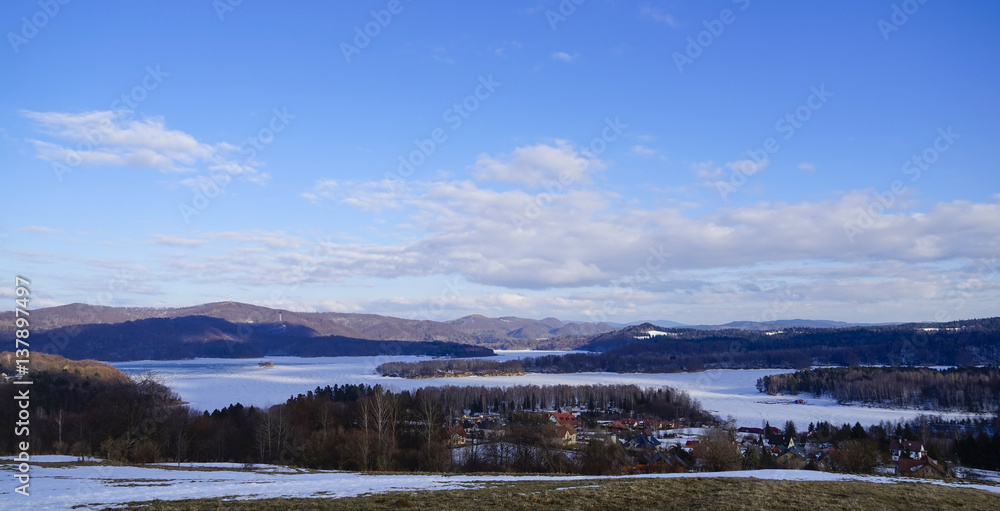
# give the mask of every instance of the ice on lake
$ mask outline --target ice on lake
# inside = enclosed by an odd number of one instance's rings
[[[192,360],[116,362],[112,364],[128,374],[152,371],[162,376],[166,383],[194,408],[208,411],[239,402],[245,405],[266,406],[283,403],[290,397],[327,385],[340,384],[379,384],[388,389],[403,390],[429,386],[470,385],[502,387],[527,384],[546,385],[636,384],[642,387],[670,386],[685,391],[702,403],[703,408],[723,418],[732,417],[739,426],[759,427],[764,420],[780,427],[788,420],[794,420],[801,430],[811,422],[828,421],[836,425],[859,422],[865,426],[885,420],[895,421],[912,418],[926,412],[915,410],[888,409],[841,405],[830,399],[818,399],[808,395],[792,396],[771,396],[757,392],[756,381],[763,376],[790,372],[782,369],[732,370],[710,370],[693,373],[615,373],[529,374],[517,376],[410,379],[385,377],[375,374],[375,368],[384,362],[430,360],[423,356],[380,356],[376,357],[318,357],[314,358],[282,357],[267,358],[276,366],[265,368],[258,365],[259,359],[196,359]],[[498,351],[494,361],[564,353],[547,351]],[[960,418],[968,415],[951,413],[945,417]],[[796,404],[797,399],[803,399],[805,404]]]

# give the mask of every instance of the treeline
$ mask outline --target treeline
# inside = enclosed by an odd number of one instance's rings
[[[781,434],[795,439],[796,445],[812,444],[805,451],[818,448],[822,450],[831,447],[824,455],[811,458],[801,467],[787,466],[783,468],[797,468],[854,473],[875,473],[878,466],[889,467],[894,465],[890,448],[892,440],[918,441],[929,457],[949,467],[959,464],[968,467],[1000,471],[1000,415],[988,420],[981,419],[945,420],[938,416],[921,416],[911,420],[898,422],[884,421],[865,428],[860,423],[835,425],[826,421],[811,423],[805,429],[791,421],[785,423]],[[782,468],[768,448],[760,449],[750,446],[743,451],[742,469]],[[763,426],[769,428],[771,423]]]
[[[532,472],[558,472],[592,470],[601,463],[586,456],[571,459],[554,439],[554,424],[543,419],[539,411],[565,409],[574,405],[589,410],[582,415],[585,423],[608,414],[623,414],[701,424],[715,420],[685,393],[666,388],[644,389],[631,385],[557,386],[516,386],[505,389],[478,387],[434,387],[396,393],[365,385],[334,385],[301,394],[267,410],[235,404],[220,410],[197,412],[179,404],[177,396],[151,376],[125,381],[100,381],[71,373],[54,375],[46,371],[31,374],[31,453],[44,454],[96,455],[113,462],[146,463],[166,461],[203,462],[274,463],[320,469],[426,471],[506,470]],[[502,466],[489,463],[479,456],[453,461],[446,428],[468,413],[484,413],[496,418],[494,427],[503,429],[504,451],[520,453],[503,459]],[[0,385],[0,413],[13,416],[15,385]],[[0,432],[0,452],[12,453],[16,439],[11,428]],[[603,455],[599,448],[592,456]]]
[[[414,362],[389,362],[380,364],[375,371],[383,376],[414,378],[443,377],[456,376],[486,376],[519,375],[524,373],[524,368],[520,361],[516,360],[507,361],[455,359],[448,360],[434,360]]]
[[[0,416],[16,417],[14,396],[18,390],[28,389],[31,414],[28,435],[15,437],[14,427],[0,430],[0,451],[11,452],[16,442],[28,440],[32,454],[54,453],[84,456],[101,451],[113,459],[128,459],[134,461],[150,461],[176,449],[166,438],[154,437],[153,433],[167,431],[166,425],[186,427],[190,421],[188,409],[179,405],[179,397],[153,377],[141,377],[135,380],[124,378],[103,378],[75,371],[31,372],[26,378],[34,383],[29,387],[0,383]]]
[[[994,432],[993,436],[985,432],[979,432],[978,434],[966,433],[955,444],[956,453],[962,464],[970,467],[997,471],[1000,470],[1000,432]]]
[[[886,464],[891,464],[888,449],[892,438],[913,441],[920,441],[928,456],[947,465],[959,464],[968,467],[990,470],[1000,470],[1000,414],[988,420],[979,419],[945,420],[939,416],[921,416],[912,420],[895,423],[883,422],[864,428],[859,424],[850,427],[846,424],[838,428],[825,422],[810,424],[808,438],[818,442],[827,442],[842,448],[846,445],[863,446],[867,444],[870,448],[857,450],[854,457],[834,457],[832,468],[839,471],[871,473],[879,460]],[[806,436],[800,435],[801,440],[806,440]]]
[[[522,359],[523,368],[529,372],[556,373],[598,372],[635,373],[661,373],[702,371],[706,369],[803,368],[813,365],[808,355],[792,350],[761,353],[729,353],[724,351],[731,341],[719,342],[720,352],[713,352],[711,348],[696,348],[705,352],[697,355],[670,353],[671,349],[651,344],[638,344],[599,354],[572,353],[564,355],[550,355]]]
[[[969,367],[940,370],[911,367],[854,367],[850,368],[820,368],[785,374],[766,376],[757,381],[758,391],[774,395],[786,393],[794,394],[807,393],[817,397],[828,396],[842,402],[858,402],[883,407],[928,409],[938,411],[994,412],[1000,409],[1000,370],[996,367]]]

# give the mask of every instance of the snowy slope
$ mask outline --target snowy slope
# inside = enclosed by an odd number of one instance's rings
[[[395,491],[436,490],[481,487],[487,482],[529,480],[576,481],[581,486],[597,478],[584,476],[455,476],[433,475],[369,475],[347,472],[323,471],[313,472],[266,469],[258,471],[172,469],[149,467],[102,466],[57,467],[33,466],[29,498],[15,494],[11,484],[0,486],[0,502],[36,511],[69,509],[79,505],[84,509],[97,509],[139,501],[221,497],[236,499],[252,499],[294,497],[336,498]],[[849,475],[797,470],[761,470],[699,474],[653,474],[633,477],[653,478],[682,477],[752,477],[762,479],[808,481],[858,480],[879,483],[899,482],[897,478]],[[974,488],[1000,493],[1000,486],[969,484],[948,484],[937,481],[920,481],[925,483]],[[15,464],[1,464],[4,480],[12,481]]]

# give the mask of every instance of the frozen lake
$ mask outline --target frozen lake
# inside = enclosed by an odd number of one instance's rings
[[[258,366],[259,359],[201,359],[174,361],[142,361],[111,363],[129,375],[152,370],[161,375],[167,384],[195,409],[211,410],[239,402],[245,405],[265,406],[283,403],[290,397],[326,385],[354,383],[380,384],[385,388],[401,390],[430,386],[471,385],[503,387],[522,384],[550,385],[635,384],[644,387],[669,386],[686,391],[702,403],[703,408],[723,418],[732,417],[739,426],[760,426],[765,419],[780,428],[786,420],[794,420],[801,430],[811,422],[827,421],[836,424],[859,422],[866,426],[884,420],[896,421],[917,416],[921,411],[842,406],[829,399],[816,399],[811,396],[770,396],[756,391],[756,381],[763,376],[788,372],[780,369],[746,370],[711,370],[695,373],[623,373],[530,374],[519,376],[410,379],[383,377],[375,374],[375,368],[383,362],[427,360],[431,357],[410,356],[376,357],[323,357],[311,358],[283,357],[269,358],[276,366],[264,369]],[[510,360],[565,352],[517,351],[499,351],[494,360]],[[965,415],[950,413],[943,416],[958,418]],[[797,398],[803,398],[806,404],[795,404]]]

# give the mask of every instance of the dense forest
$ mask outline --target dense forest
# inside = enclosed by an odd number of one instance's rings
[[[1000,407],[1000,370],[996,367],[969,367],[940,370],[910,367],[855,367],[851,368],[819,368],[786,374],[766,376],[757,381],[758,390],[772,395],[786,393],[808,393],[817,397],[828,396],[843,402],[856,402],[878,406],[900,408],[915,408],[939,411],[996,412]]]
[[[389,362],[380,364],[375,371],[383,376],[413,378],[480,376],[520,375],[524,373],[523,365],[519,360],[501,361],[477,359],[449,359],[412,362]]]

